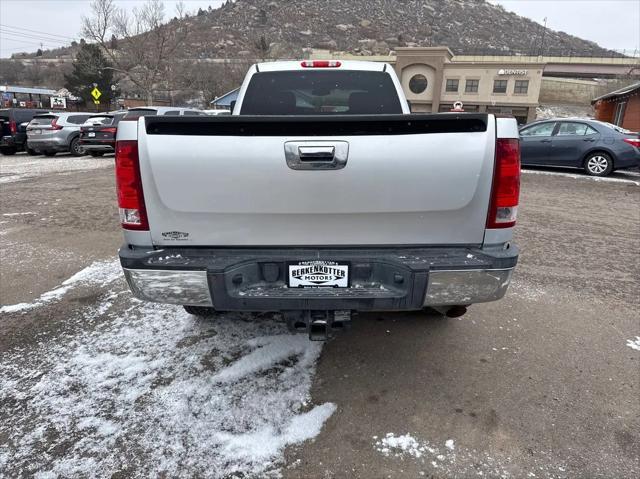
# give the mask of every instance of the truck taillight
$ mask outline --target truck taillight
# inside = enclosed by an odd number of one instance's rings
[[[497,139],[493,182],[492,186],[489,211],[487,221],[487,228],[506,228],[515,226],[519,199],[520,181],[520,145],[518,139]]]
[[[137,140],[116,141],[115,165],[116,179],[119,211],[121,223],[123,228],[133,230],[149,230],[144,200],[140,171]]]
[[[341,66],[341,62],[334,60],[308,60],[301,62],[301,66],[305,68],[336,68]]]
[[[11,135],[15,135],[17,132],[17,125],[15,121],[10,121],[9,124],[10,133]]]

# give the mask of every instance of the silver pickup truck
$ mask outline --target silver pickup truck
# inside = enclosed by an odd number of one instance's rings
[[[191,314],[206,315],[218,311],[282,311],[292,330],[307,331],[312,339],[322,339],[348,324],[352,311],[415,310],[430,307],[449,317],[462,315],[470,304],[497,300],[505,294],[519,253],[512,241],[519,195],[520,167],[519,138],[516,120],[487,114],[461,113],[411,114],[397,77],[389,64],[371,62],[304,61],[262,63],[249,68],[231,116],[203,117],[148,116],[119,123],[116,148],[116,171],[119,206],[125,241],[119,256],[132,292],[142,300],[183,305]]]

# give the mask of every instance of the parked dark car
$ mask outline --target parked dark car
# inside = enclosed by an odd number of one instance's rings
[[[47,110],[35,109],[10,108],[6,109],[0,109],[0,152],[4,155],[12,155],[25,149],[27,140],[26,129],[27,124],[32,120],[35,115],[48,112]],[[36,151],[28,149],[29,154],[36,154]]]
[[[577,119],[553,119],[534,122],[520,128],[521,142],[521,164],[584,169],[590,176],[606,176],[616,170],[640,166],[640,135],[611,124],[595,120]]]
[[[96,115],[91,117],[81,126],[80,133],[80,144],[86,153],[96,157],[109,153],[115,152],[115,143],[118,124],[127,113],[127,111],[116,112]]]

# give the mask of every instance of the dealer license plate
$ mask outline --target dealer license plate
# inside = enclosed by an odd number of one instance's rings
[[[316,261],[302,261],[295,264],[289,264],[289,287],[328,287],[347,288],[349,285],[349,264],[340,264],[330,261]]]

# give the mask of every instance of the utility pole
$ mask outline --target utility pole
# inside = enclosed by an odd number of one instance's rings
[[[542,35],[541,44],[539,55],[539,56],[543,56],[544,54],[544,42],[547,30],[547,17],[545,17],[544,20],[544,27]]]

